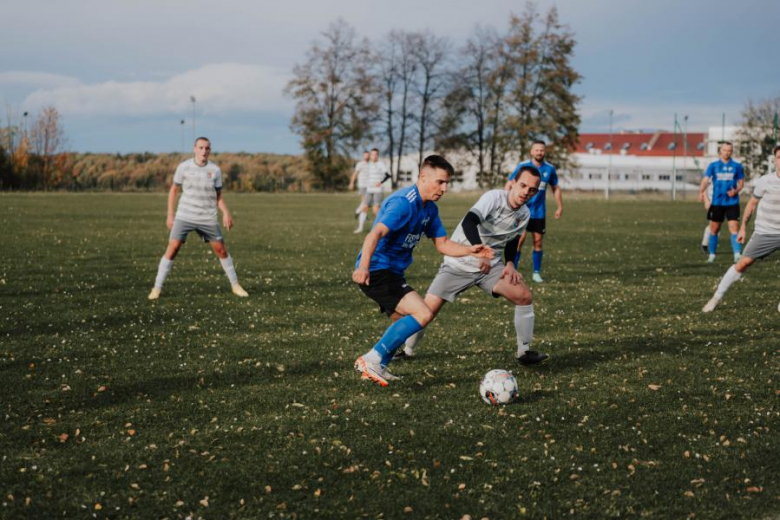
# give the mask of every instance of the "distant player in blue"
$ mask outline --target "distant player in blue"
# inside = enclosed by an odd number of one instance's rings
[[[433,314],[420,295],[406,283],[404,272],[412,262],[412,251],[423,235],[433,240],[435,247],[441,254],[453,257],[471,256],[493,259],[493,251],[483,244],[465,246],[449,240],[439,217],[436,203],[446,191],[454,169],[442,156],[430,155],[423,161],[416,184],[396,191],[384,201],[371,230],[365,238],[352,278],[366,295],[378,303],[381,311],[385,313],[394,321],[374,347],[355,361],[355,369],[361,373],[361,377],[387,387],[388,381],[399,379],[388,372],[387,366],[391,361],[396,350],[403,345],[406,339],[426,326],[433,319]]]
[[[515,265],[519,262],[522,247],[528,232],[533,232],[533,251],[532,255],[533,267],[532,281],[539,283],[543,282],[541,275],[543,252],[543,238],[546,231],[546,193],[548,185],[553,191],[557,206],[555,214],[556,219],[560,218],[563,212],[562,193],[559,185],[557,173],[554,166],[544,160],[546,153],[546,144],[542,141],[536,141],[532,144],[531,153],[532,160],[519,163],[510,175],[505,189],[510,190],[510,183],[516,179],[521,167],[529,165],[533,166],[540,172],[541,180],[538,192],[526,205],[530,210],[531,217],[527,227],[520,239]]]
[[[733,145],[729,142],[723,142],[719,149],[719,160],[709,164],[700,185],[699,200],[704,202],[708,185],[711,181],[713,188],[711,202],[707,217],[710,222],[709,255],[707,262],[711,263],[715,261],[718,242],[718,234],[724,219],[728,221],[728,226],[731,236],[731,243],[735,263],[739,261],[741,254],[741,245],[737,240],[740,214],[739,195],[744,186],[744,171],[741,164],[731,159],[733,152]]]

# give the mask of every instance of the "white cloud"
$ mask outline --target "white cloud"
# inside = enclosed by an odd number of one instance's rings
[[[288,73],[268,66],[233,63],[221,63],[208,65],[176,75],[162,81],[137,81],[131,82],[109,81],[97,84],[69,83],[48,88],[44,87],[28,95],[23,106],[36,107],[53,104],[62,114],[81,116],[109,115],[120,116],[143,116],[172,113],[181,114],[191,110],[190,96],[196,96],[198,113],[224,113],[235,112],[286,111],[293,103],[283,96],[283,89],[289,78]],[[27,73],[34,76],[42,73]]]

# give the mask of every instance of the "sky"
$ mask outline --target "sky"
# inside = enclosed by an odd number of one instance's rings
[[[55,106],[61,114],[69,150],[94,153],[179,152],[190,148],[193,131],[210,136],[215,152],[245,152],[300,153],[300,138],[288,130],[294,102],[282,92],[295,64],[304,63],[306,52],[330,23],[341,17],[368,39],[378,41],[393,29],[426,30],[447,38],[458,48],[478,25],[505,30],[511,13],[521,15],[526,4],[521,0],[287,0],[221,0],[68,0],[26,0],[6,2],[0,22],[0,111],[3,125],[28,111],[32,117],[45,106]],[[780,48],[780,0],[587,0],[537,1],[542,13],[555,6],[577,41],[572,65],[584,77],[574,90],[583,98],[579,106],[582,132],[608,132],[610,109],[615,130],[672,129],[675,114],[688,117],[688,131],[706,131],[709,126],[720,126],[724,112],[727,125],[738,124],[744,103],[780,95],[780,70],[774,58]]]

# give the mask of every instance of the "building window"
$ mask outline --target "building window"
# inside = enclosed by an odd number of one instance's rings
[[[589,151],[594,147],[593,143],[592,142],[588,142],[585,146],[585,149]]]
[[[403,171],[399,171],[397,180],[399,183],[406,182],[412,182],[412,172],[410,171],[405,171],[401,170]]]
[[[649,144],[647,143],[642,143],[640,146],[640,150],[645,151],[649,149]]]
[[[611,150],[612,148],[612,143],[606,143],[604,146],[604,150]]]
[[[463,182],[463,171],[458,170],[454,170],[454,174],[451,178],[451,182],[456,183],[454,182],[459,182],[459,183]]]
[[[594,180],[602,179],[602,174],[597,174],[592,173],[588,174],[588,176],[589,179]]]
[[[676,150],[677,146],[676,142],[671,142],[667,147],[668,150]]]
[[[703,142],[701,142],[697,144],[696,149],[700,151],[705,149],[705,143]]]
[[[647,181],[651,180],[651,176],[648,174],[642,174],[641,178],[643,179],[641,180],[645,180]]]
[[[662,181],[667,181],[671,179],[671,176],[669,175],[659,175],[659,180]]]
[[[630,147],[631,145],[632,144],[627,142],[623,144],[621,148],[622,150],[627,151]]]
[[[681,181],[683,180],[683,176],[681,175],[676,175],[676,179],[677,181]]]

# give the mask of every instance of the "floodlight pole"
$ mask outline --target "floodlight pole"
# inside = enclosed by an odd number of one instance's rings
[[[687,157],[688,153],[687,130],[688,115],[684,115],[683,140],[684,149],[683,168],[683,183],[683,198],[686,198],[687,185],[685,179],[687,172]]]
[[[192,125],[192,139],[193,143],[194,143],[196,136],[196,98],[192,95],[191,94],[190,98],[192,105],[193,114]]]
[[[605,199],[609,201],[610,191],[610,179],[612,163],[612,156],[613,148],[612,144],[613,138],[613,110],[611,109],[609,113],[609,124],[610,130],[609,149],[608,166],[606,176]]]
[[[676,201],[676,143],[677,119],[677,115],[675,112],[674,118],[674,122],[673,143],[672,141],[673,149],[673,159],[672,184],[671,182],[672,190],[672,201]]]
[[[181,133],[181,151],[182,153],[186,153],[185,142],[185,120],[181,119],[180,123]]]

